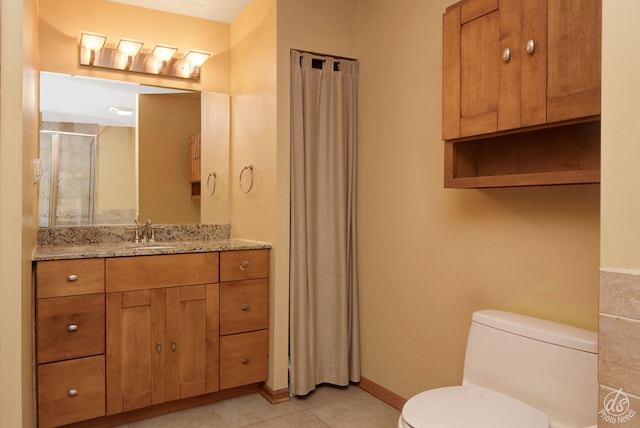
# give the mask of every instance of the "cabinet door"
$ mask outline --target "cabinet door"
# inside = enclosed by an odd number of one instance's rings
[[[161,403],[166,400],[165,385],[165,293],[165,289],[156,289],[107,294],[106,306],[107,368],[107,414],[109,415]]]
[[[549,0],[548,13],[548,77],[547,100],[548,122],[553,122],[596,115],[600,114],[601,74],[601,39],[602,13],[600,0]]]
[[[201,157],[200,153],[201,149],[200,140],[200,134],[192,134],[189,139],[189,178],[190,182],[201,182]]]
[[[217,284],[202,285],[167,288],[166,293],[166,309],[167,313],[166,324],[166,342],[168,347],[166,355],[166,366],[167,400],[174,400],[217,391],[219,387],[219,336],[218,321],[219,293]]]

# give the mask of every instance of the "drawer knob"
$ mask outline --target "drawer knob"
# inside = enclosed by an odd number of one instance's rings
[[[177,349],[177,344],[175,340],[174,339],[171,343],[171,348],[173,352],[174,350],[174,353]]]
[[[247,261],[243,261],[240,266],[241,266],[242,271],[243,270],[251,268],[250,267],[250,263]]]
[[[78,275],[74,274],[70,274],[72,275],[68,275],[68,278],[67,276],[68,281],[77,281],[78,279]]]
[[[72,332],[77,331],[79,327],[75,324],[72,324],[67,326],[67,331]]]
[[[241,310],[244,311],[246,311],[250,309],[250,305],[248,304],[244,304],[241,306]]]
[[[160,343],[157,343],[156,345],[156,349],[158,353],[161,353],[162,349],[162,347]]]
[[[503,53],[502,58],[505,63],[510,61],[511,57],[511,53],[510,48],[505,48],[503,51]]]
[[[78,395],[78,390],[76,389],[72,389],[68,391],[68,396],[72,397]]]
[[[242,357],[241,362],[243,364],[248,364],[250,361],[249,357]]]

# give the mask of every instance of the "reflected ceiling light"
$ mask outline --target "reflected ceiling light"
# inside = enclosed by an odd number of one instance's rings
[[[106,36],[97,33],[83,32],[80,39],[80,65],[98,67],[121,71],[127,71],[158,75],[162,74],[163,76],[196,80],[200,80],[200,66],[213,54],[200,50],[189,50],[184,56],[178,55],[178,48],[167,45],[156,45],[150,54],[142,52],[143,42],[136,40],[125,38],[120,39],[115,49],[106,46]]]
[[[123,116],[128,117],[132,116],[134,113],[133,109],[125,107],[113,107],[113,106],[109,108],[109,112],[115,114],[119,116]]]

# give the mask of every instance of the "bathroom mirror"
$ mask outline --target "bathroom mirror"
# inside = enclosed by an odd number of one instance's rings
[[[41,72],[40,87],[41,130],[40,135],[40,156],[43,174],[39,187],[39,227],[52,227],[90,225],[131,224],[136,214],[142,219],[150,218],[156,223],[200,223],[217,224],[228,223],[228,188],[229,98],[227,94],[204,93],[141,85],[135,83]],[[200,184],[189,175],[195,159],[200,167]],[[199,137],[200,145],[195,152],[189,147],[194,135]]]

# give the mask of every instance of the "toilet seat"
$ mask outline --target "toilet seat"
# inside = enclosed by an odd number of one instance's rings
[[[409,400],[402,409],[401,426],[419,428],[549,428],[549,420],[546,414],[535,408],[510,397],[483,387],[475,386],[454,386],[430,390],[420,393]]]

